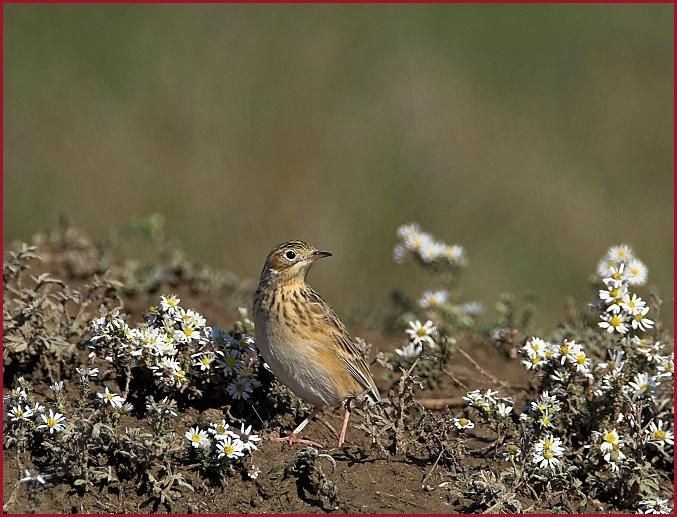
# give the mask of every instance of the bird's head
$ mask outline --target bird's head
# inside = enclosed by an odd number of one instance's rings
[[[319,251],[313,246],[306,242],[300,241],[287,241],[276,246],[267,256],[261,276],[261,280],[271,281],[282,283],[292,283],[297,281],[304,280],[310,268],[315,261],[320,258],[331,256],[331,252]]]

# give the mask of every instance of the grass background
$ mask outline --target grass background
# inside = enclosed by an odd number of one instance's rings
[[[381,6],[315,5],[135,5],[5,5],[5,240],[26,239],[35,231],[53,225],[61,212],[97,237],[132,217],[159,211],[167,217],[167,235],[177,237],[193,258],[256,279],[267,251],[279,241],[300,237],[336,254],[310,274],[314,286],[339,309],[386,303],[388,290],[397,286],[414,295],[430,284],[428,277],[390,261],[397,225],[414,220],[444,240],[463,243],[471,262],[462,284],[466,296],[491,307],[500,292],[535,293],[540,301],[537,323],[547,330],[561,313],[566,296],[588,299],[587,277],[610,243],[630,242],[650,268],[650,279],[666,299],[665,317],[673,321],[673,17],[671,5],[403,5]]]

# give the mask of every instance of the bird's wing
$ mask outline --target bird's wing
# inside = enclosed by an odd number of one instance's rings
[[[329,334],[338,352],[338,357],[352,376],[360,385],[374,402],[380,401],[379,393],[367,364],[359,350],[349,334],[346,328],[326,302],[313,290],[309,288],[308,299],[308,308],[315,320],[319,322],[325,333]]]

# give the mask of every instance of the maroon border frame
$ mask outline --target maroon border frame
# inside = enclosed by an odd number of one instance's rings
[[[675,108],[677,75],[677,40],[674,33],[677,28],[677,9],[675,9],[675,0],[655,0],[651,1],[623,0],[600,1],[592,0],[465,0],[397,0],[393,1],[383,0],[360,1],[330,0],[319,2],[311,0],[248,0],[242,1],[216,0],[73,0],[0,0],[0,81],[3,95],[0,99],[0,126],[2,133],[0,144],[0,176],[3,180],[0,184],[1,204],[3,209],[0,215],[0,250],[4,258],[5,245],[4,236],[4,33],[4,4],[175,4],[179,3],[210,4],[355,4],[404,4],[427,3],[452,4],[557,4],[673,4],[673,10],[673,260],[675,252],[675,240],[677,240],[677,220],[674,203],[677,198],[677,138],[675,138],[675,129],[677,125],[677,112]],[[4,505],[4,446],[0,439],[0,499]],[[673,264],[673,298],[677,287],[677,260]],[[0,304],[4,299],[4,282],[0,287]],[[237,515],[225,513],[200,514],[210,516]],[[4,429],[4,411],[0,411],[0,424]],[[315,515],[313,514],[274,514],[282,517],[296,515]],[[677,309],[673,303],[675,320],[677,322]],[[398,516],[407,514],[377,514],[387,516]],[[3,370],[0,368],[0,386],[3,379]],[[2,337],[0,337],[0,350],[2,347]],[[41,515],[63,515],[61,514],[37,514]],[[370,515],[368,514],[345,514],[349,515]],[[109,515],[107,514],[87,514],[91,515]],[[19,513],[14,515],[32,515]],[[624,514],[605,514],[609,515],[626,515]],[[416,514],[420,515],[436,515],[434,514]],[[531,514],[535,515],[551,515],[549,514]],[[582,515],[598,515],[596,514],[578,514]],[[147,514],[130,514],[134,515],[149,515]],[[674,480],[673,489],[677,484]],[[184,514],[168,514],[172,515],[186,515]],[[263,515],[254,513],[249,515]],[[673,339],[675,334],[673,327]],[[673,469],[673,481],[675,472]]]

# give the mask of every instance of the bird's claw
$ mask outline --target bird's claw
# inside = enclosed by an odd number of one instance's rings
[[[271,440],[283,443],[291,446],[296,443],[303,444],[318,448],[324,448],[321,444],[313,441],[301,438],[299,436],[292,433],[292,434],[283,437],[279,436],[275,436],[271,437]]]

